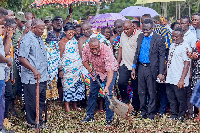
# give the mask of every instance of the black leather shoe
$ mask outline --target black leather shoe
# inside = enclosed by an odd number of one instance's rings
[[[88,122],[94,122],[94,118],[91,117],[87,115],[84,119],[80,121],[81,123]]]

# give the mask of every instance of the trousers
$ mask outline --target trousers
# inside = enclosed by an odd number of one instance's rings
[[[36,111],[36,88],[37,84],[23,84],[24,88],[24,97],[25,103],[26,119],[28,124],[35,125]],[[45,104],[46,96],[47,83],[46,81],[44,82],[39,83],[39,122],[41,126],[42,124],[42,112],[44,108]]]
[[[94,116],[95,107],[97,98],[98,97],[98,93],[100,89],[100,87],[97,81],[95,80],[94,82],[92,78],[90,78],[90,90],[88,100],[87,114],[89,116],[93,118]],[[106,111],[106,119],[107,121],[111,121],[113,117],[114,113],[109,107],[110,103],[107,97],[105,97]],[[114,72],[112,82],[109,87],[109,98],[112,98],[113,94],[113,89],[115,82],[115,81],[117,77],[117,72]],[[106,85],[107,80],[107,76],[106,79],[103,81],[101,81],[100,78],[99,74],[97,77],[100,81],[102,84],[102,82]]]

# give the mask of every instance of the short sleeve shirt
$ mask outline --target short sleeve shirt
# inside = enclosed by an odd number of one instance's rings
[[[5,80],[5,63],[0,63],[0,80]],[[0,37],[0,54],[4,56],[5,56],[4,45],[3,44],[3,40],[1,36]]]
[[[191,48],[195,48],[196,46],[197,37],[196,36],[193,32],[191,32],[190,28],[184,35],[184,41],[186,41],[189,45]]]
[[[184,61],[191,61],[189,57],[188,57],[186,53],[187,51],[186,47],[191,52],[192,50],[188,43],[187,42],[183,42],[182,45],[175,46],[177,45],[173,43],[170,48],[169,53],[168,60],[168,61],[171,60],[171,65],[167,64],[167,72],[166,83],[171,83],[169,84],[177,85],[182,75],[183,70],[184,66]],[[188,70],[188,72],[185,78],[184,82],[184,86],[186,87],[190,84],[189,83],[190,70]],[[171,56],[171,55],[174,55],[171,57],[173,58],[169,59]]]
[[[120,64],[120,66],[124,65],[129,69],[127,70],[132,70],[132,66],[136,50],[137,46],[137,40],[138,36],[141,32],[137,30],[136,29],[131,37],[129,37],[123,32],[121,35],[120,41],[120,45],[118,46],[122,47],[122,60]]]
[[[107,71],[117,71],[118,64],[117,61],[114,56],[111,50],[106,44],[102,43],[100,43],[100,51],[98,55],[93,55],[90,51],[89,44],[86,44],[84,48],[83,47],[82,57],[82,61],[85,62],[90,62],[96,73],[97,74],[99,75],[101,80],[104,81],[104,79],[105,79],[107,75]],[[93,76],[92,78],[94,80],[95,80]]]
[[[47,58],[47,53],[45,47],[45,45],[42,38],[38,36],[36,36],[33,32],[29,31],[22,39],[20,42],[19,57],[23,57],[27,59],[33,67],[34,67],[40,72],[41,76],[40,82],[48,81],[49,77],[47,69],[48,65]],[[30,84],[34,84],[37,82],[34,78],[33,72],[25,67],[23,66],[22,65],[21,74],[21,82],[23,83]]]

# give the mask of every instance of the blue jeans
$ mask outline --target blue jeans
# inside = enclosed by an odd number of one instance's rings
[[[5,104],[5,99],[4,95],[5,91],[5,80],[0,80],[0,129],[4,128],[3,127],[4,118]]]
[[[97,81],[93,81],[91,77],[90,79],[90,89],[88,101],[87,114],[89,116],[93,118],[94,116],[95,107],[97,98],[98,97],[98,93],[100,89],[100,87]],[[114,113],[109,107],[110,103],[107,98],[108,97],[105,97],[106,111],[106,119],[107,121],[111,121],[113,117]],[[109,97],[112,98],[113,94],[113,87],[115,83],[117,76],[117,72],[114,72],[112,82],[109,87]],[[107,81],[107,76],[106,78],[103,82],[105,86]],[[98,78],[101,83],[102,81],[100,79],[99,75],[96,77]]]
[[[5,86],[5,80],[0,80],[0,99],[2,95],[3,86],[4,88]],[[1,104],[1,99],[0,101],[0,106]]]

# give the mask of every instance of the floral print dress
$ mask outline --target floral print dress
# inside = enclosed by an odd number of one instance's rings
[[[58,98],[59,96],[57,86],[57,82],[58,76],[57,78],[58,72],[58,67],[60,59],[59,53],[59,49],[57,41],[51,41],[45,45],[47,51],[48,67],[49,80],[47,84],[46,99],[54,99],[54,100]]]
[[[70,40],[65,44],[65,49],[62,56],[61,61],[61,65],[63,69],[63,77],[62,81],[63,91],[63,101],[68,102],[72,101],[76,101],[81,100],[85,98],[85,84],[82,82],[81,77],[83,65],[82,66],[82,61],[79,54],[78,43],[78,41],[74,38]]]

